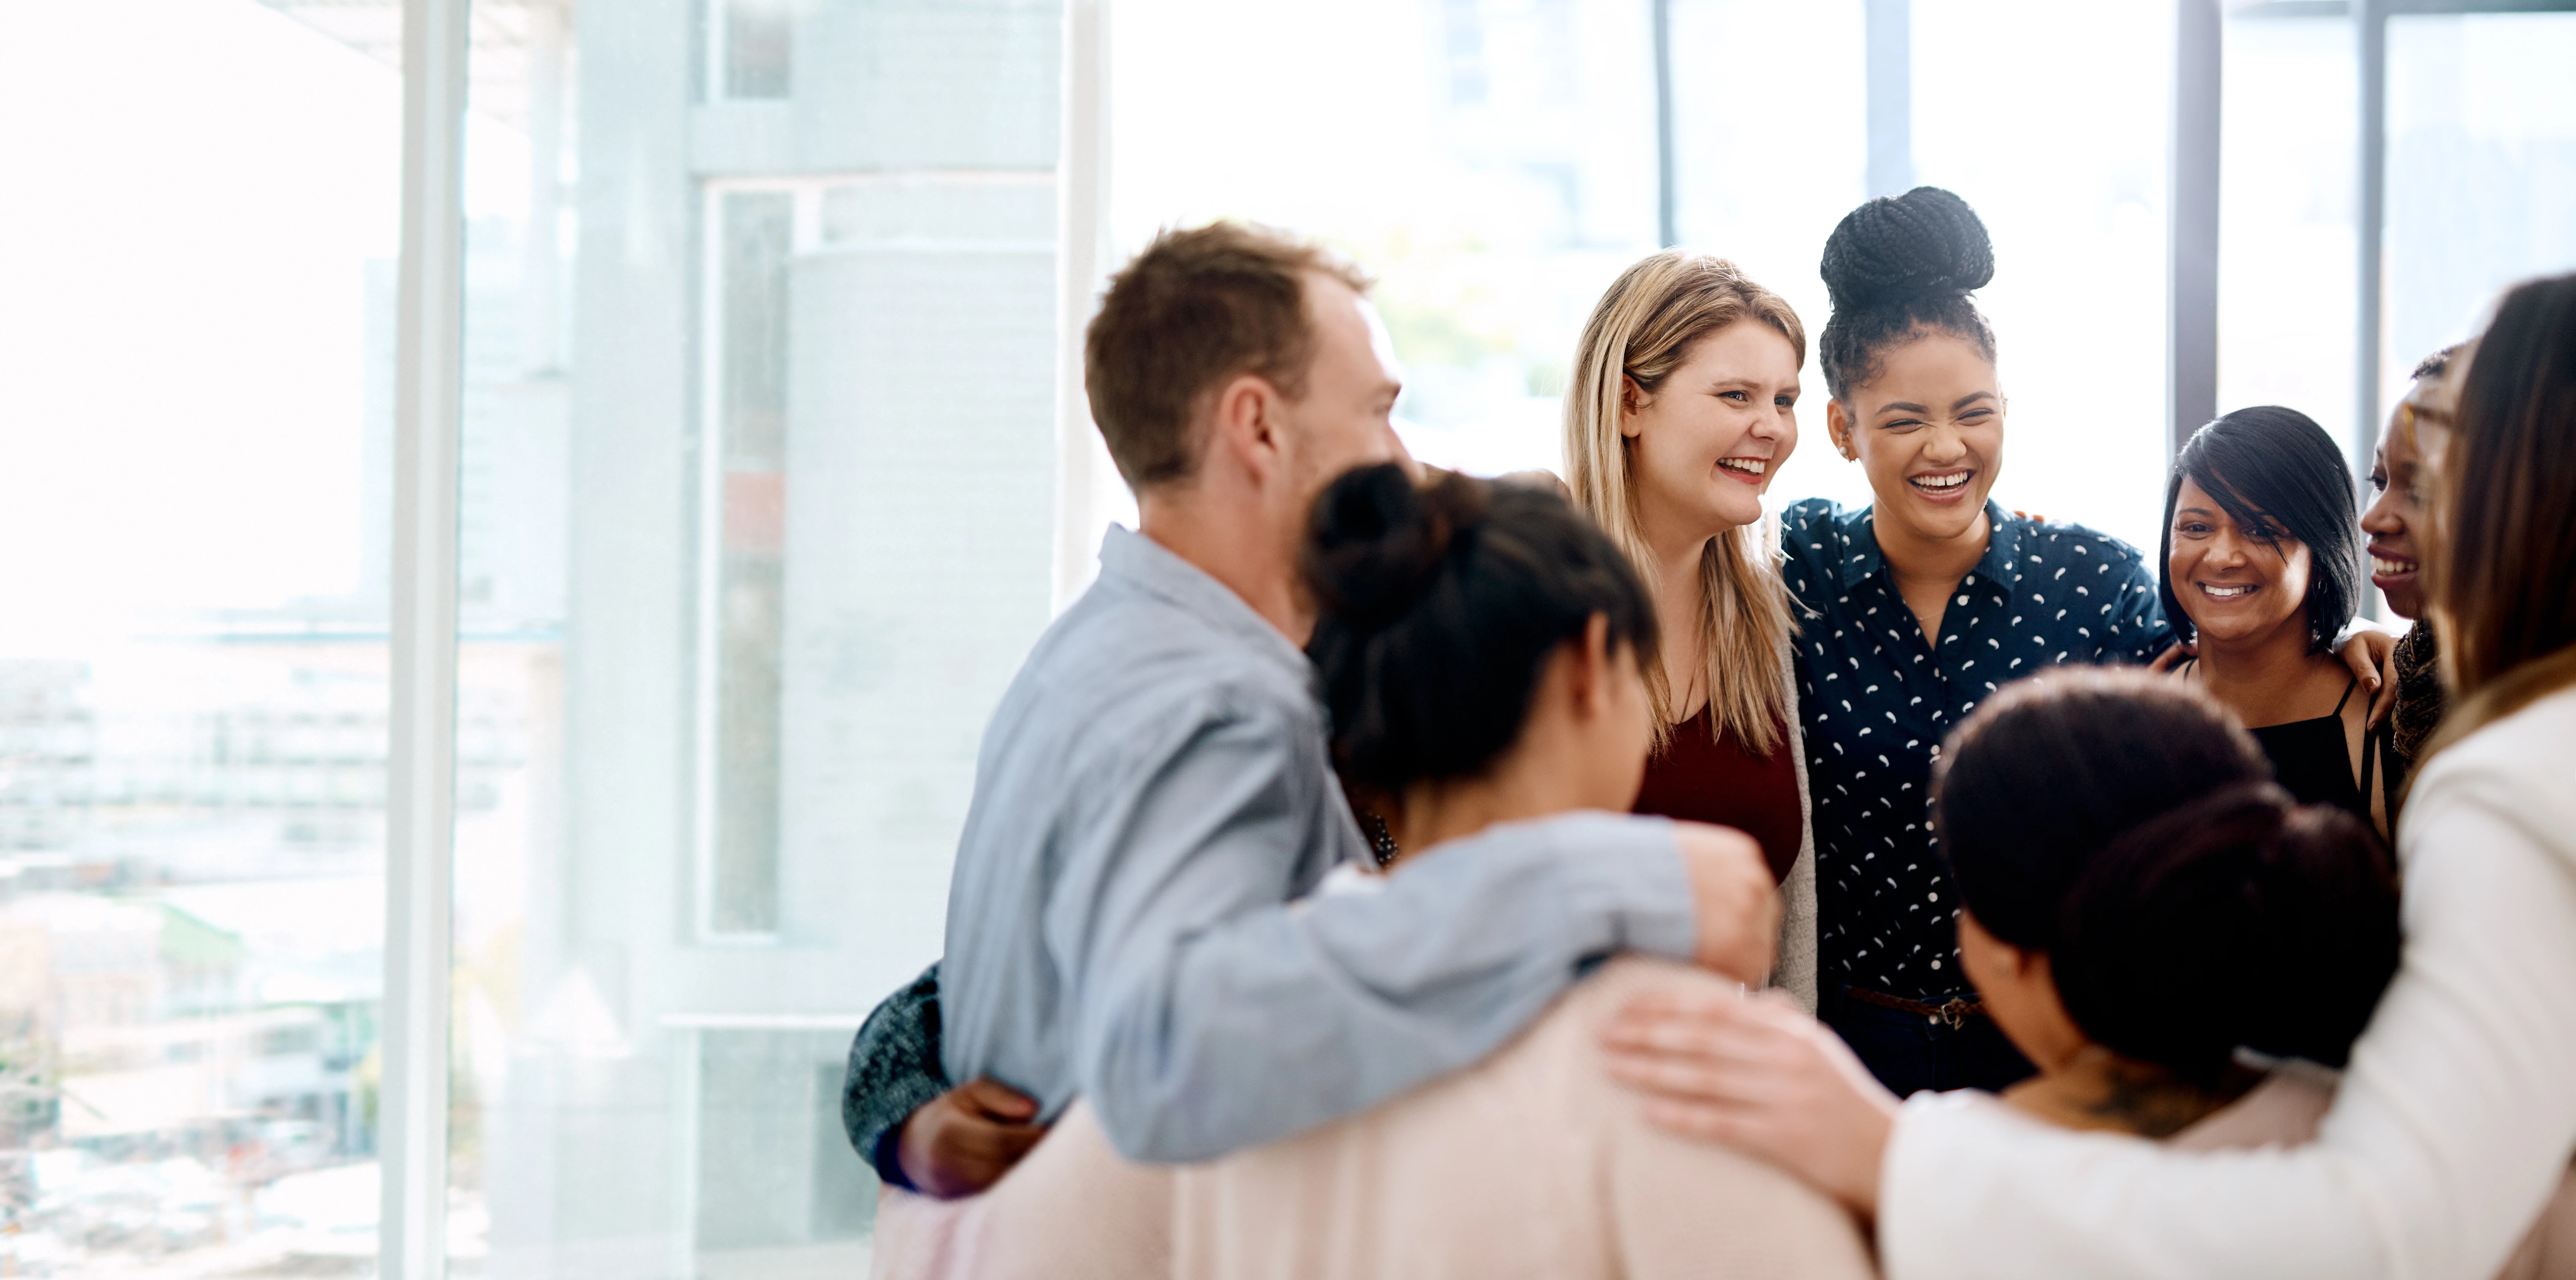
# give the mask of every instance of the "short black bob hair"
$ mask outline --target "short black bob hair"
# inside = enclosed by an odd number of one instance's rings
[[[1316,502],[1301,555],[1301,577],[1319,615],[1309,647],[1329,715],[1333,760],[1344,781],[1398,795],[1414,782],[1473,776],[1490,767],[1518,738],[1545,665],[1561,645],[1582,638],[1592,616],[1605,615],[1610,649],[1630,648],[1641,665],[1656,661],[1658,633],[1653,607],[1630,562],[1592,522],[1551,489],[1435,471],[1420,485],[1401,465],[1386,464],[1355,469],[1331,483]]]
[[[2354,485],[2341,450],[2325,430],[2302,412],[2279,406],[2256,406],[2230,412],[2197,430],[2179,452],[2169,478],[2158,560],[2161,602],[2168,622],[2183,641],[2192,640],[2194,629],[2169,572],[2180,484],[2187,478],[2200,485],[2244,531],[2271,530],[2310,549],[2311,567],[2306,606],[2311,652],[2324,653],[2357,613],[2363,592],[2362,549]]]

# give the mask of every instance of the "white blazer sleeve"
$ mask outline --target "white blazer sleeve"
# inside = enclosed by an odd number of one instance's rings
[[[2040,1129],[2001,1113],[1920,1094],[1903,1109],[1883,1167],[1879,1244],[1890,1280],[1960,1277],[2337,1277],[2436,1280],[2493,1276],[2546,1201],[2576,1147],[2576,789],[2568,781],[2576,753],[2576,692],[2558,694],[2467,739],[2435,759],[2418,782],[2401,835],[2406,940],[2400,970],[2354,1053],[2340,1093],[2314,1144],[2293,1150],[2186,1153],[2141,1140]]]

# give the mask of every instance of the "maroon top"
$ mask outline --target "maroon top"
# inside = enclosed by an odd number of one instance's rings
[[[1735,827],[1757,839],[1776,880],[1784,882],[1797,857],[1802,839],[1802,813],[1794,760],[1789,752],[1787,729],[1774,719],[1779,745],[1767,756],[1752,755],[1733,737],[1716,734],[1711,710],[1704,707],[1699,714],[1674,728],[1664,749],[1650,757],[1634,812]]]

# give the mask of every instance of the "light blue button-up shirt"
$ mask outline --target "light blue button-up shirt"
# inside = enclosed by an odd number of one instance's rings
[[[1368,853],[1328,763],[1324,717],[1306,656],[1227,587],[1148,539],[1113,526],[1102,547],[1100,579],[1042,637],[988,724],[953,875],[943,972],[944,1064],[953,1081],[990,1075],[1037,1098],[1048,1118],[1086,1095],[1115,1146],[1132,1159],[1205,1159],[1351,1115],[1428,1078],[1477,1061],[1528,1022],[1595,959],[1629,948],[1688,959],[1696,943],[1692,898],[1667,822],[1590,813],[1498,828],[1421,853],[1373,892],[1304,898],[1333,866]]]

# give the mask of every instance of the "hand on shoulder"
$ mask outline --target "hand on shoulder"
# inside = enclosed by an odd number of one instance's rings
[[[1779,895],[1759,844],[1746,833],[1730,828],[1691,822],[1675,822],[1672,830],[1692,892],[1697,933],[1696,963],[1753,986],[1764,982],[1776,952],[1781,911]]]

